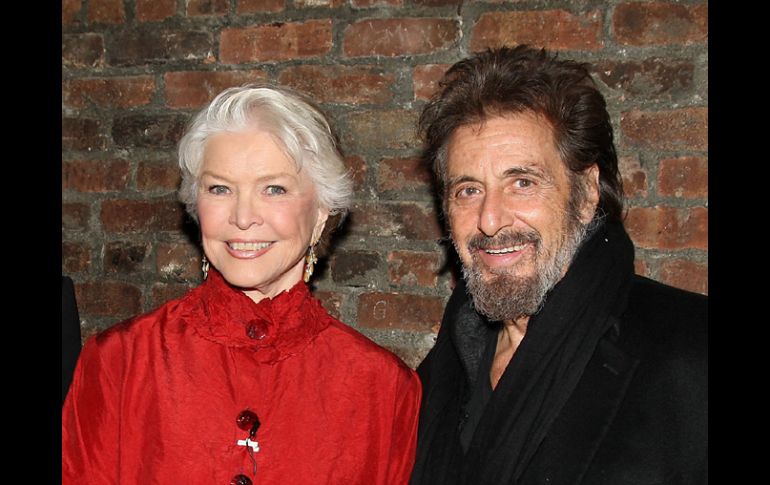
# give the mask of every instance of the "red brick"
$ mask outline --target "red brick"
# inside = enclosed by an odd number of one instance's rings
[[[131,114],[114,119],[112,129],[112,137],[116,146],[129,148],[133,147],[150,148],[174,148],[183,134],[188,120],[188,116],[172,114],[161,115]]]
[[[649,267],[646,261],[641,259],[636,259],[634,262],[635,274],[648,277],[651,275]]]
[[[90,270],[90,249],[87,244],[76,242],[62,242],[62,271],[68,274],[83,272]]]
[[[632,111],[622,113],[620,123],[621,129],[628,145],[647,148],[676,150],[680,149],[703,150],[708,149],[708,108],[693,107],[667,111],[652,112]]]
[[[62,35],[62,65],[65,67],[82,68],[101,67],[104,63],[104,43],[102,34],[88,33],[81,34],[68,34]]]
[[[106,49],[108,64],[115,66],[129,66],[175,62],[182,59],[186,62],[197,61],[210,62],[214,61],[213,53],[214,49],[214,34],[210,31],[199,31],[186,29],[181,31],[165,30],[154,28],[144,28],[142,29],[127,29],[112,33],[108,38]]]
[[[62,24],[71,24],[76,22],[78,16],[82,9],[82,0],[62,0]]]
[[[343,66],[339,65],[329,66],[300,65],[286,68],[280,74],[278,79],[280,83],[291,86],[309,95],[318,102],[324,103],[371,104],[384,104],[390,102],[393,98],[392,88],[395,81],[394,74],[385,72],[381,69],[363,66]]]
[[[602,61],[595,64],[593,68],[594,75],[611,88],[632,95],[649,95],[654,96],[679,94],[691,90],[694,82],[694,64],[689,61],[653,58],[640,61],[635,60],[627,61]]]
[[[708,294],[708,269],[707,265],[684,259],[667,259],[662,261],[660,271],[660,280],[665,283],[679,288],[703,294]]]
[[[491,12],[482,14],[471,32],[470,50],[479,51],[489,47],[510,46],[520,44],[529,44],[554,50],[597,50],[603,48],[602,33],[602,17],[599,11],[586,12],[582,15],[575,15],[564,10]]]
[[[198,108],[209,102],[218,94],[226,88],[238,86],[248,83],[266,81],[267,73],[263,70],[250,70],[248,71],[202,71],[171,72],[164,75],[166,104],[170,107],[177,108]]]
[[[403,5],[403,0],[351,0],[352,7],[357,8],[378,7],[401,6]]]
[[[88,204],[80,203],[62,203],[62,229],[77,230],[87,229],[90,216],[90,208]]]
[[[429,331],[432,326],[441,321],[443,310],[443,300],[437,297],[394,293],[366,293],[359,296],[358,303],[358,324],[364,327],[390,329],[400,329],[410,331]]]
[[[152,308],[156,308],[170,301],[182,297],[196,285],[188,283],[172,283],[160,282],[153,285],[151,294],[152,302]]]
[[[708,193],[708,163],[707,159],[699,157],[680,157],[672,159],[665,159],[660,162],[658,177],[658,190],[660,194],[664,196],[687,197],[707,197]]]
[[[176,0],[136,0],[136,19],[141,22],[154,21],[158,21],[163,20],[172,16],[176,13]]]
[[[115,160],[103,161],[89,160],[87,161],[68,161],[62,163],[62,190],[75,190],[81,192],[100,192],[119,191],[125,189],[128,181],[129,173],[129,163],[125,160]]]
[[[153,202],[137,200],[109,200],[102,203],[100,218],[105,231],[113,233],[143,232],[166,231],[179,231],[183,226],[184,209],[178,202],[163,201]]]
[[[81,150],[85,151],[100,150],[107,146],[107,138],[99,131],[99,124],[98,120],[79,118],[62,118],[62,150]]]
[[[339,320],[341,320],[341,310],[344,300],[344,295],[340,293],[328,291],[317,291],[313,291],[314,296],[319,300],[330,315]]]
[[[94,23],[109,23],[113,24],[122,23],[125,21],[125,14],[123,0],[89,0],[88,15],[88,21]]]
[[[397,285],[416,286],[435,288],[437,284],[441,258],[438,253],[430,252],[402,251],[393,251],[388,254],[388,271],[390,282]]]
[[[618,5],[613,12],[613,33],[620,44],[633,45],[688,44],[706,42],[708,35],[708,8],[706,4],[694,5],[685,5],[657,2],[634,2]]]
[[[185,244],[181,243],[159,243],[156,248],[156,257],[157,273],[164,278],[179,281],[197,281],[202,279],[201,260],[201,251],[196,247],[189,243]]]
[[[415,148],[421,146],[416,131],[416,125],[419,114],[418,110],[377,110],[372,109],[348,113],[340,117],[341,125],[340,134],[343,146],[356,151],[366,151],[382,149],[392,149]]]
[[[413,84],[414,98],[417,100],[428,100],[439,88],[439,82],[450,65],[448,64],[432,64],[428,65],[416,66],[413,73]]]
[[[355,203],[351,213],[349,226],[351,234],[357,236],[403,237],[409,240],[436,240],[442,237],[442,230],[435,212],[432,208],[416,203],[408,203],[363,202]]]
[[[80,315],[101,316],[107,316],[125,318],[138,314],[141,310],[141,290],[132,284],[116,281],[105,280],[101,278],[97,281],[75,284],[76,298]]]
[[[186,0],[186,13],[188,17],[203,16],[221,16],[226,14],[229,9],[229,0]]]
[[[687,248],[708,249],[708,209],[700,207],[681,209],[670,207],[657,206],[650,208],[633,207],[629,209],[625,224],[629,234],[636,245],[645,248],[668,249],[680,249]]]
[[[175,159],[164,163],[158,162],[140,162],[137,169],[136,181],[137,189],[142,190],[152,190],[161,189],[174,190],[178,188],[181,180],[181,175]]]
[[[413,0],[414,5],[421,5],[433,7],[438,6],[457,5],[457,0]]]
[[[155,89],[155,82],[153,77],[147,76],[138,76],[123,78],[99,78],[77,79],[68,80],[63,83],[63,104],[68,107],[77,108],[83,108],[90,105],[107,108],[111,107],[124,108],[139,106],[149,104]]]
[[[384,159],[379,162],[377,172],[377,191],[402,190],[411,190],[429,188],[432,181],[432,173],[430,167],[426,166],[416,157],[410,158],[396,158]]]
[[[247,13],[276,12],[284,10],[285,6],[285,0],[238,0],[236,11],[239,14]]]
[[[371,284],[376,280],[380,263],[380,258],[378,252],[353,250],[340,250],[334,252],[331,263],[332,277],[335,282],[349,286],[366,286]]]
[[[647,197],[647,178],[645,170],[641,166],[638,156],[619,157],[619,168],[622,176],[624,193],[626,197],[632,198],[635,197]]]
[[[353,187],[355,192],[359,192],[362,191],[366,183],[367,173],[367,165],[365,160],[361,157],[357,155],[352,155],[344,158],[344,162],[353,180],[354,185]]]
[[[106,273],[129,274],[148,270],[146,262],[150,252],[150,247],[148,243],[136,243],[128,241],[115,241],[106,243],[104,249],[103,266]]]
[[[315,8],[320,7],[337,8],[344,4],[344,0],[294,0],[294,6],[297,8]]]
[[[332,24],[330,19],[323,20],[309,20],[304,22],[284,23],[280,22],[244,28],[228,28],[222,30],[220,41],[220,59],[222,63],[233,64],[260,61],[277,61],[320,56],[329,52],[332,46]]]
[[[345,55],[350,57],[365,56],[397,56],[432,53],[447,49],[453,45],[460,33],[457,23],[450,19],[428,18],[398,18],[396,19],[367,19],[354,22],[345,29],[343,43],[343,51]]]

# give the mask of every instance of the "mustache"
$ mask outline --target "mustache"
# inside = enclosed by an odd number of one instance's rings
[[[469,250],[482,250],[492,248],[498,248],[530,243],[537,248],[541,241],[540,235],[534,230],[528,231],[519,231],[515,232],[511,231],[497,234],[492,237],[481,234],[476,234],[468,241],[467,246]]]

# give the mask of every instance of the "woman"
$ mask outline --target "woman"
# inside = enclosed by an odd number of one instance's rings
[[[330,316],[306,287],[318,252],[346,212],[353,191],[326,118],[309,100],[287,88],[252,85],[225,90],[194,118],[178,149],[183,180],[179,195],[201,227],[205,283],[154,311],[119,324],[90,339],[84,347],[63,412],[63,484],[292,484],[406,484],[413,462],[421,387],[415,373],[389,352]]]

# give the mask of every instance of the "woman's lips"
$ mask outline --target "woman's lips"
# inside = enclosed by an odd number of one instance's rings
[[[226,246],[229,254],[236,258],[247,259],[259,257],[271,248],[273,242],[258,241],[260,242],[252,241],[227,241]]]

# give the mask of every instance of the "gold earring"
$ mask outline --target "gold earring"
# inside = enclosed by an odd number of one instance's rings
[[[314,270],[314,266],[317,262],[317,259],[314,248],[315,248],[315,244],[310,247],[308,253],[305,258],[305,262],[306,262],[303,279],[305,283],[309,282]]]
[[[202,258],[202,266],[203,280],[206,280],[208,275],[209,267],[210,269],[210,264],[207,258],[204,254]]]

